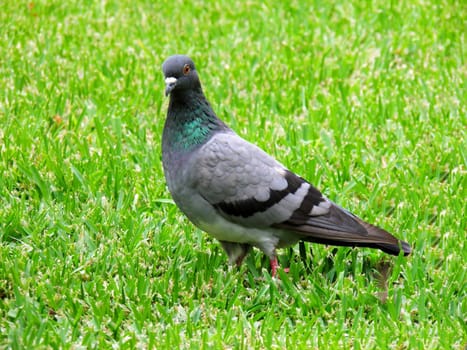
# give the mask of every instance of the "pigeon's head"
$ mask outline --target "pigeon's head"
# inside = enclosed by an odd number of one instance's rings
[[[194,63],[189,57],[182,55],[175,55],[170,57],[163,63],[162,67],[165,78],[166,87],[165,92],[166,96],[172,93],[196,89],[201,90],[201,86],[195,67]]]

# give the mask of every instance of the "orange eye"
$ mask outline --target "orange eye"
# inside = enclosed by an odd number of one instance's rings
[[[183,74],[186,75],[189,73],[191,68],[190,67],[188,64],[185,64],[183,68]]]

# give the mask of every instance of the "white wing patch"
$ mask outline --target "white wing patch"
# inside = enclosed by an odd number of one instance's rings
[[[327,214],[329,212],[329,208],[330,208],[332,204],[326,197],[325,200],[321,202],[320,203],[318,206],[314,205],[309,214],[311,216],[318,216]]]

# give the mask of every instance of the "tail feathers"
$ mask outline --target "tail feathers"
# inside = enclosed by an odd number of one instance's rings
[[[362,239],[358,240],[348,239],[349,240],[338,239],[341,237],[333,237],[332,232],[328,232],[328,234],[324,235],[310,235],[302,236],[302,240],[315,243],[319,243],[329,245],[343,246],[356,247],[364,247],[378,249],[388,254],[397,256],[402,251],[405,256],[409,255],[411,251],[410,245],[406,242],[401,240],[397,240],[397,238],[395,242],[386,242],[375,243],[375,242]]]
[[[411,249],[410,245],[406,242],[398,239],[392,235],[388,232],[378,227],[371,224],[365,222],[357,217],[354,218],[367,230],[368,234],[367,238],[373,238],[373,236],[376,240],[380,240],[382,242],[374,243],[374,247],[379,249],[389,254],[398,255],[402,251],[405,256],[411,254]]]
[[[375,248],[377,248],[381,250],[386,253],[393,255],[399,255],[399,254],[402,249],[403,254],[406,256],[411,254],[411,249],[410,245],[406,242],[399,239],[397,247],[393,244],[383,244],[385,243],[375,245]]]
[[[298,224],[295,222],[285,222],[274,226],[289,231],[299,233],[302,240],[317,243],[341,246],[366,247],[379,249],[389,254],[398,256],[402,251],[404,255],[408,255],[412,252],[408,243],[398,239],[388,232],[383,229],[368,223],[347,211],[340,211],[336,217],[337,207],[329,213],[331,214],[317,219],[312,217],[305,223]],[[346,218],[345,226],[341,219],[344,215]]]

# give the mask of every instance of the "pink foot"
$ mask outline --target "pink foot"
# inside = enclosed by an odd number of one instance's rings
[[[277,271],[279,267],[279,263],[278,262],[277,257],[273,257],[275,258],[270,259],[271,272],[271,276],[274,277],[276,277]],[[283,271],[287,273],[289,272],[289,268],[284,268]]]
[[[278,262],[276,257],[272,258],[274,259],[270,259],[271,273],[272,277],[275,277],[277,272],[278,266]]]

